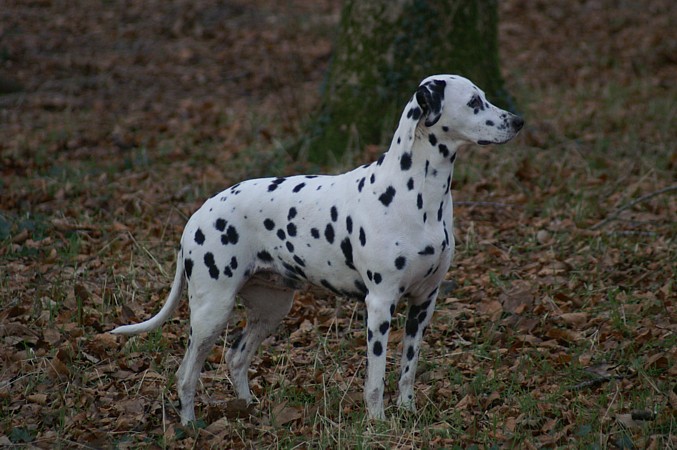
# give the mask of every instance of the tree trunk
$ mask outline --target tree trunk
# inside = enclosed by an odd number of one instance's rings
[[[511,101],[503,88],[498,61],[497,26],[497,0],[346,0],[343,9],[338,40],[328,75],[319,116],[310,126],[303,141],[298,148],[299,156],[314,163],[323,164],[344,160],[371,144],[387,145],[402,109],[423,78],[430,75],[444,73],[454,73],[468,77],[484,90],[492,102],[505,107]]]

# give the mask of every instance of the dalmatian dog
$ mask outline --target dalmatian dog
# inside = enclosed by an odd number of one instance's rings
[[[484,92],[462,76],[438,75],[425,78],[405,107],[389,149],[377,161],[336,176],[307,175],[246,180],[212,196],[189,220],[182,235],[174,280],[166,303],[154,317],[139,324],[117,327],[112,333],[130,336],[156,329],[173,314],[179,303],[183,286],[187,282],[190,311],[190,332],[187,350],[176,376],[183,425],[195,419],[194,400],[199,375],[208,354],[225,327],[238,295],[247,313],[247,325],[225,356],[238,398],[252,401],[247,370],[260,344],[275,329],[291,308],[295,289],[307,282],[326,288],[338,296],[365,299],[367,314],[367,365],[364,398],[370,418],[384,419],[383,399],[387,341],[395,308],[402,297],[409,303],[400,369],[398,406],[415,409],[413,385],[423,334],[431,319],[439,287],[449,267],[454,251],[452,201],[450,189],[457,150],[465,144],[502,144],[514,138],[524,124],[522,119],[487,102]]]

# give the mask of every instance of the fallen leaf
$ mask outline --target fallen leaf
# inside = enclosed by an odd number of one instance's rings
[[[283,402],[274,408],[271,414],[272,420],[275,425],[280,426],[301,418],[303,414],[302,408],[298,407],[287,406],[287,402]]]

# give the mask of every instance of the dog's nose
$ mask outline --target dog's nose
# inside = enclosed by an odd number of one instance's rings
[[[514,116],[511,121],[512,127],[517,131],[521,130],[524,124],[524,120],[519,116]]]

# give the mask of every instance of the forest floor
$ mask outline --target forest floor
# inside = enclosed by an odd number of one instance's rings
[[[528,123],[516,141],[502,147],[472,148],[458,156],[454,182],[457,254],[449,275],[459,287],[441,296],[422,350],[416,385],[418,413],[402,413],[393,406],[405,310],[398,308],[389,345],[385,422],[367,422],[361,397],[365,361],[364,306],[313,289],[298,293],[291,313],[258,353],[249,375],[257,402],[248,408],[235,400],[223,359],[226,337],[215,347],[203,371],[198,395],[196,427],[179,426],[174,374],[186,348],[188,302],[159,331],[130,339],[105,333],[117,325],[140,321],[155,313],[169,292],[179,238],[186,220],[208,196],[246,177],[292,174],[313,169],[285,156],[282,143],[300,133],[317,104],[341,10],[339,1],[194,0],[92,3],[37,0],[5,2],[0,10],[0,218],[0,446],[83,448],[279,448],[677,448],[677,243],[677,82],[677,11],[671,0],[628,2],[609,0],[508,0],[499,2],[501,63],[507,85]],[[370,149],[353,162],[368,162],[380,149]],[[245,324],[239,308],[228,329]]]

